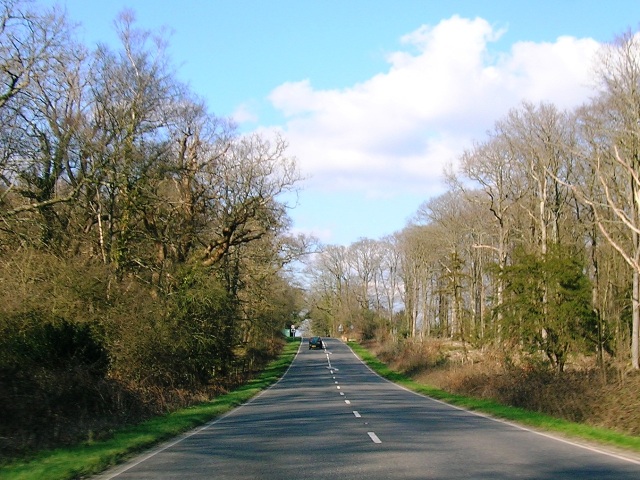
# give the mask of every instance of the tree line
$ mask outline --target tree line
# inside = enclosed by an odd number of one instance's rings
[[[424,202],[404,229],[380,240],[362,239],[348,246],[328,246],[314,258],[308,270],[313,319],[320,330],[337,336],[345,327],[364,338],[448,338],[471,346],[500,349],[507,357],[535,358],[561,373],[568,361],[584,356],[595,359],[602,369],[638,369],[640,303],[640,37],[631,31],[601,48],[593,74],[595,88],[592,100],[577,108],[563,111],[551,103],[522,103],[496,122],[485,138],[476,142],[459,157],[456,168],[445,172],[449,189],[442,195]]]
[[[230,120],[215,116],[190,88],[178,80],[168,55],[164,33],[137,29],[133,13],[125,10],[115,21],[119,47],[82,45],[64,13],[23,0],[0,0],[0,356],[0,403],[4,419],[0,427],[0,449],[4,455],[98,435],[112,426],[207,398],[242,380],[278,350],[281,328],[296,322],[302,296],[287,274],[287,265],[307,250],[306,239],[288,235],[290,203],[302,178],[283,138],[240,134]]]

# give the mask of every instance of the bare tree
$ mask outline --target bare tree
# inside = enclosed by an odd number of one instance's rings
[[[580,185],[572,184],[574,190],[582,201],[590,207],[600,231],[604,237],[618,252],[632,269],[632,307],[631,364],[634,369],[640,368],[639,357],[640,310],[640,80],[640,39],[632,33],[627,33],[612,44],[605,47],[602,52],[598,76],[601,94],[582,115],[582,158],[590,166],[593,180]]]
[[[575,161],[572,157],[574,140],[571,119],[568,114],[558,111],[555,106],[548,104],[534,105],[526,103],[521,108],[510,111],[505,120],[499,123],[502,137],[506,143],[508,153],[513,160],[512,166],[526,183],[521,191],[527,194],[527,202],[520,202],[531,222],[531,241],[535,244],[542,255],[546,253],[549,245],[560,243],[562,217],[566,214],[567,202],[570,192],[560,180],[569,181]]]
[[[475,248],[495,252],[499,271],[505,271],[514,231],[514,216],[519,203],[525,194],[524,181],[521,173],[515,166],[515,160],[508,147],[508,140],[505,136],[505,130],[499,121],[489,139],[484,143],[475,145],[473,149],[466,151],[461,158],[460,165],[461,181],[453,177],[452,182],[456,190],[465,194],[467,190],[465,179],[470,180],[479,187],[485,198],[479,201],[488,208],[495,228],[487,228],[485,235],[479,236]],[[496,331],[496,340],[500,339],[500,329],[502,324],[500,307],[503,302],[504,285],[501,276],[497,274],[495,291]]]
[[[48,61],[51,57],[53,51],[58,51],[65,46],[69,27],[64,16],[59,15],[52,11],[36,12],[28,1],[18,0],[1,0],[0,5],[0,109],[30,84],[34,78],[43,78],[49,68]]]
[[[230,249],[260,239],[272,231],[281,231],[288,226],[287,204],[279,199],[286,193],[294,193],[301,178],[298,172],[295,159],[286,155],[287,144],[280,136],[270,141],[256,134],[247,136],[243,136],[231,142],[223,154],[210,160],[203,174],[203,179],[209,187],[204,199],[209,217],[208,228],[201,236],[201,241],[205,247],[204,262],[211,265],[221,260]]]
[[[87,191],[88,230],[95,232],[98,249],[104,262],[113,264],[118,269],[148,264],[147,253],[136,251],[137,240],[151,235],[145,224],[145,211],[155,208],[150,205],[154,189],[166,177],[165,172],[172,169],[166,165],[171,161],[170,155],[168,126],[173,106],[183,93],[181,85],[177,82],[167,61],[165,39],[160,35],[135,28],[133,13],[125,11],[117,18],[116,27],[122,46],[115,52],[104,46],[99,46],[94,55],[90,78],[92,107],[90,113],[90,127],[86,134],[82,167],[92,173],[92,188]]]
[[[420,206],[416,215],[417,220],[433,226],[439,234],[439,242],[445,252],[438,260],[443,273],[443,277],[447,282],[447,293],[451,302],[450,317],[451,334],[465,339],[468,333],[465,327],[465,322],[462,316],[462,299],[461,295],[463,287],[464,265],[468,260],[463,254],[470,242],[469,231],[469,225],[471,217],[467,215],[469,211],[467,207],[465,198],[449,192],[424,203]]]
[[[354,325],[356,319],[355,314],[355,296],[353,290],[353,280],[347,254],[347,247],[336,245],[328,245],[314,256],[308,267],[310,279],[311,303],[317,315],[323,315],[322,324],[327,333],[333,335],[346,331]]]
[[[53,13],[35,14],[28,11],[22,2],[3,2],[4,14],[3,29],[0,33],[0,58],[6,62],[0,69],[0,76],[4,76],[5,93],[0,94],[0,115],[3,121],[0,146],[0,203],[3,207],[0,211],[6,231],[28,243],[33,242],[48,246],[62,242],[61,230],[66,230],[69,221],[68,214],[60,205],[76,199],[82,184],[82,175],[78,168],[79,146],[79,133],[82,128],[82,117],[85,106],[86,50],[72,38],[72,31],[64,17]]]
[[[399,233],[397,245],[400,257],[401,299],[403,303],[409,332],[412,336],[416,336],[419,328],[420,335],[431,336],[431,326],[437,319],[443,326],[449,321],[442,315],[438,315],[433,306],[441,293],[433,285],[438,282],[439,261],[443,253],[442,245],[433,225],[409,225]]]
[[[370,239],[360,239],[348,247],[348,256],[354,278],[357,281],[359,289],[358,300],[362,308],[366,310],[371,309],[374,305],[371,298],[375,296],[375,286],[376,272],[379,268],[381,263],[380,253],[377,247],[377,241]]]
[[[391,332],[395,312],[397,308],[397,303],[400,292],[400,288],[401,280],[400,276],[401,256],[399,249],[399,234],[383,238],[380,242],[380,249],[381,261],[376,275],[379,294],[384,301],[381,301],[382,309],[386,312],[389,332]]]

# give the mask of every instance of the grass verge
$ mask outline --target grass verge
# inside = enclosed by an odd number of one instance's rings
[[[391,369],[360,344],[355,342],[347,343],[357,355],[373,370],[383,377],[410,390],[465,409],[480,412],[496,418],[516,422],[522,425],[587,441],[595,442],[640,453],[640,437],[628,435],[605,429],[572,422],[515,407],[506,406],[490,400],[474,398],[450,393],[431,386],[419,383],[404,375]]]
[[[81,478],[99,473],[155,445],[206,423],[244,403],[282,377],[293,360],[298,349],[299,341],[290,341],[285,346],[281,355],[267,366],[261,374],[236,390],[205,403],[171,413],[116,432],[110,439],[98,442],[90,442],[70,448],[64,448],[42,452],[27,461],[15,462],[0,468],[0,477],[4,480],[38,480],[42,479],[65,480]]]

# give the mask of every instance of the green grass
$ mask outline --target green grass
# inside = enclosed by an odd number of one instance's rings
[[[481,399],[452,394],[428,385],[419,383],[404,375],[391,369],[363,346],[355,342],[347,343],[359,357],[373,370],[383,377],[406,388],[416,392],[468,410],[481,412],[490,416],[513,422],[536,429],[551,432],[578,439],[600,443],[625,449],[636,452],[640,452],[640,437],[620,433],[605,429],[572,422],[519,408],[503,405],[491,400]]]
[[[60,480],[74,479],[99,473],[112,466],[163,441],[170,439],[208,422],[242,404],[277,381],[283,375],[295,356],[300,341],[289,341],[279,358],[270,363],[260,375],[234,391],[216,398],[212,401],[174,412],[116,432],[112,437],[104,441],[86,443],[75,447],[45,451],[26,461],[12,463],[0,468],[0,478],[4,480],[39,480],[43,479]]]

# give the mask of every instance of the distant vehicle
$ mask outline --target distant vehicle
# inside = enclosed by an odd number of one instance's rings
[[[322,349],[323,347],[323,342],[321,338],[322,337],[315,336],[317,337],[311,337],[309,340],[309,349]]]

